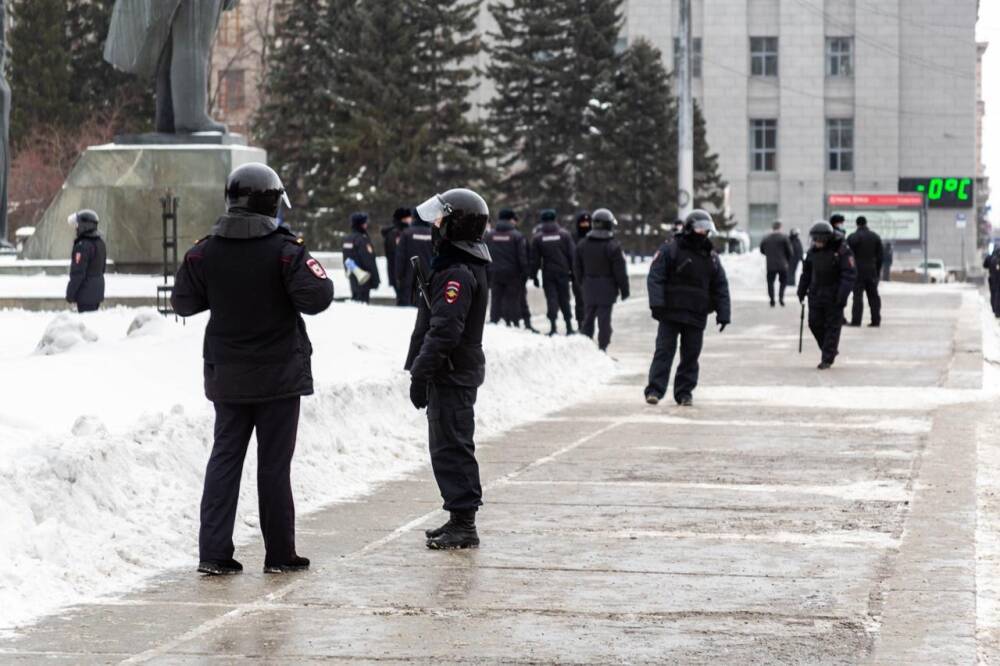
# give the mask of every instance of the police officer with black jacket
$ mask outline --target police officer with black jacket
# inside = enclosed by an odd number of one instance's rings
[[[575,251],[575,244],[571,235],[558,224],[556,210],[546,209],[541,212],[540,218],[542,223],[537,233],[533,237],[531,249],[531,274],[537,283],[537,275],[540,269],[542,273],[542,284],[546,298],[547,314],[551,326],[549,336],[557,334],[557,318],[561,311],[566,324],[567,336],[575,333],[572,323],[573,314],[570,302],[571,284],[573,277],[573,267]]]
[[[606,351],[612,337],[612,309],[620,294],[623,301],[629,297],[630,288],[625,258],[621,245],[614,238],[614,230],[618,223],[610,210],[604,208],[594,211],[591,222],[593,227],[577,246],[574,265],[576,282],[580,287],[585,308],[585,315],[580,331],[592,339],[595,331],[595,320],[599,326],[598,345],[601,351]]]
[[[496,324],[502,319],[510,326],[520,325],[521,316],[521,295],[528,277],[528,259],[526,238],[516,229],[514,210],[504,209],[499,212],[499,220],[494,229],[486,233],[484,239],[492,257],[492,262],[489,266],[489,274],[491,298],[490,313],[490,322]]]
[[[1000,318],[1000,245],[994,246],[993,253],[986,256],[983,263],[983,268],[988,271],[988,283],[991,299],[991,307],[993,312],[996,317]]]
[[[844,320],[843,313],[854,286],[857,273],[855,259],[843,237],[837,233],[831,224],[820,220],[810,230],[812,245],[806,256],[797,294],[801,303],[809,296],[809,327],[822,352],[821,362],[817,368],[824,370],[831,368],[839,352],[839,343]]]
[[[70,266],[70,280],[67,286],[66,297],[67,302],[76,304],[78,312],[82,313],[98,310],[105,297],[105,275],[107,251],[105,243],[97,229],[99,222],[98,214],[92,210],[87,209],[71,214],[67,222],[76,229],[76,236],[72,250]]]
[[[395,259],[395,269],[397,282],[400,286],[399,299],[399,305],[417,307],[419,297],[415,291],[416,279],[411,261],[412,257],[419,257],[422,266],[428,267],[433,257],[432,231],[429,223],[420,219],[418,211],[414,211],[413,220],[409,228],[403,231],[398,244]]]
[[[345,269],[348,274],[353,301],[370,303],[370,292],[381,284],[374,247],[368,233],[369,214],[362,212],[357,212],[351,215],[350,221],[352,233],[347,236],[343,244],[343,257]]]
[[[657,405],[666,393],[674,357],[679,343],[681,356],[674,381],[674,399],[680,406],[691,406],[699,374],[699,361],[708,314],[714,312],[721,333],[731,322],[731,308],[728,282],[725,271],[710,239],[710,235],[715,229],[711,214],[698,208],[687,217],[684,233],[671,242],[664,243],[654,257],[647,280],[648,297],[652,315],[659,323],[655,352],[649,373],[649,382],[645,390],[646,403]]]
[[[240,573],[242,565],[235,560],[232,537],[243,464],[252,432],[256,431],[258,446],[258,485],[260,525],[266,548],[264,573],[280,573],[308,568],[309,560],[297,554],[290,468],[296,440],[301,395],[312,395],[311,346],[301,314],[317,314],[325,310],[333,300],[333,286],[322,266],[306,252],[303,242],[275,220],[281,206],[289,203],[278,174],[263,164],[250,163],[233,170],[226,187],[228,212],[217,221],[210,235],[197,243],[186,255],[177,275],[171,301],[174,311],[184,317],[211,310],[204,341],[204,379],[206,395],[216,408],[215,441],[206,472],[199,539],[200,572],[212,575]]]
[[[412,223],[412,214],[409,208],[398,208],[393,214],[392,224],[386,226],[381,229],[387,266],[387,276],[389,285],[393,288],[397,296],[397,305],[403,305],[400,301],[401,290],[397,280],[395,259],[397,246],[402,232]]]
[[[884,257],[884,249],[881,237],[875,232],[869,229],[866,217],[860,216],[856,219],[857,230],[848,237],[847,244],[854,255],[857,268],[857,278],[854,285],[852,315],[850,326],[861,327],[864,306],[863,297],[867,296],[871,317],[870,327],[879,328],[881,321],[881,301],[878,288]]]
[[[433,472],[450,518],[442,527],[427,531],[427,548],[440,550],[479,547],[479,539],[475,524],[476,514],[482,503],[482,491],[474,441],[474,408],[478,390],[485,380],[485,357],[481,346],[488,305],[487,268],[491,260],[489,250],[482,239],[489,219],[488,206],[479,195],[468,189],[453,189],[430,199],[417,208],[420,219],[432,221],[435,238],[435,252],[428,284],[421,285],[422,297],[405,367],[411,374],[410,398],[417,410],[426,407],[429,424],[429,446]]]
[[[573,284],[574,311],[578,328],[582,329],[585,316],[585,307],[582,286],[579,279],[574,279]],[[577,213],[574,239],[577,245],[587,237],[591,230],[592,226],[592,218],[589,211],[581,211]]]

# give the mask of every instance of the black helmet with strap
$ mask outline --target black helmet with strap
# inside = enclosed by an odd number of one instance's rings
[[[491,256],[483,239],[489,219],[489,209],[484,199],[474,191],[463,188],[457,188],[435,195],[416,208],[420,218],[439,228],[442,238],[448,241],[456,248],[482,261],[491,262]]]
[[[291,206],[281,179],[273,169],[261,163],[250,163],[241,166],[232,171],[227,181],[226,188],[227,209],[230,213],[237,212],[253,213],[273,218],[278,216],[282,203],[287,209]]]
[[[601,208],[593,212],[591,217],[592,229],[588,235],[597,238],[609,238],[613,237],[615,228],[617,227],[618,223],[613,213],[608,208]]]

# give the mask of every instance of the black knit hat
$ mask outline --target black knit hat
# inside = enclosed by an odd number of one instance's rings
[[[550,209],[542,209],[540,212],[540,220],[543,222],[551,222],[556,221],[557,217],[557,213],[554,209],[548,208]]]
[[[499,211],[498,215],[498,219],[502,221],[509,220],[518,220],[517,216],[514,210],[509,208],[504,208]]]

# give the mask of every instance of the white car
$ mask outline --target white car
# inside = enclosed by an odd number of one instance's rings
[[[943,260],[937,259],[928,259],[926,262],[927,275],[931,283],[946,283],[950,281],[950,275],[946,268]],[[916,270],[917,274],[922,276],[925,269],[925,262],[920,262]]]

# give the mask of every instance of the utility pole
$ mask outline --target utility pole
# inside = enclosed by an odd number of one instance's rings
[[[684,220],[693,208],[694,178],[694,147],[692,77],[692,39],[691,0],[680,0],[679,58],[675,66],[678,88],[678,124],[678,191],[677,196],[678,218]]]

